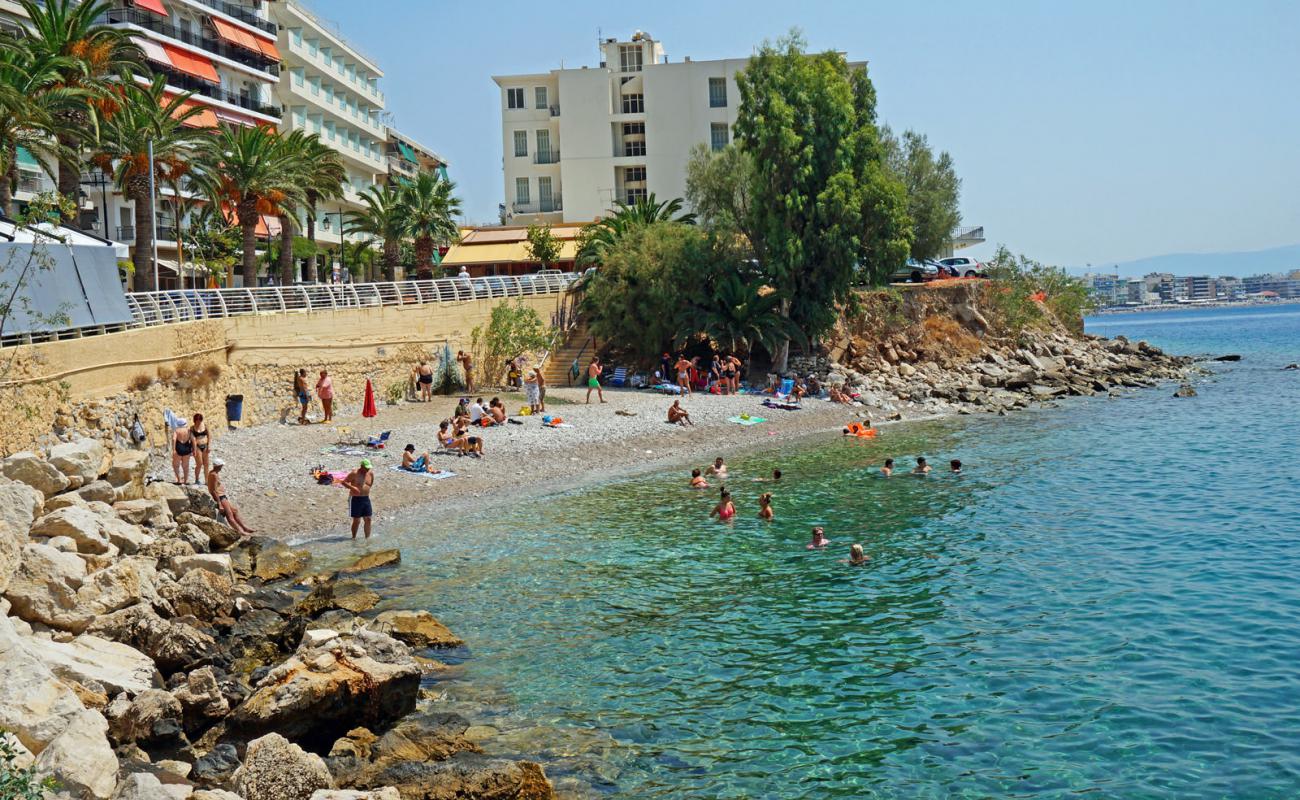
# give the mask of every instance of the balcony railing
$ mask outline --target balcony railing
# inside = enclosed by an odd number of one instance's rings
[[[373,283],[259,287],[248,289],[213,289],[128,293],[125,298],[139,327],[246,315],[295,312],[309,313],[371,307],[449,303],[473,300],[563,293],[579,276],[573,272],[556,275],[498,276]]]
[[[133,243],[135,240],[135,230],[134,226],[117,226],[117,232],[116,241],[129,243]]]
[[[200,3],[267,32],[273,35],[277,35],[278,29],[275,23],[260,17],[250,8],[221,0],[196,0]]]
[[[958,228],[953,235],[954,242],[964,242],[981,243],[985,241],[984,226]]]
[[[558,104],[549,106],[550,114],[552,117],[556,117],[560,116],[560,106]]]
[[[248,96],[228,91],[220,87],[195,78],[175,70],[159,66],[158,69],[168,75],[168,84],[199,95],[228,103],[258,113],[277,118],[281,118],[282,112],[279,106],[265,103]]]
[[[223,40],[201,33],[177,27],[151,13],[130,8],[126,9],[110,9],[100,20],[112,24],[131,24],[162,35],[194,46],[206,51],[268,73],[273,76],[279,76],[279,64],[261,54],[256,54],[245,48],[233,46]]]
[[[528,203],[512,203],[511,208],[513,214],[530,214],[559,212],[563,210],[562,198],[557,197],[548,202]]]
[[[533,164],[555,164],[560,162],[560,152],[557,148],[547,151],[540,151],[535,153],[533,159]]]

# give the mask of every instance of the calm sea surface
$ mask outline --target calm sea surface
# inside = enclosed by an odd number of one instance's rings
[[[690,492],[683,471],[525,503],[490,502],[478,517],[424,520],[385,534],[381,544],[402,548],[403,565],[387,578],[388,606],[426,607],[469,640],[457,686],[471,686],[535,727],[490,743],[489,750],[541,758],[560,780],[617,798],[971,797],[1294,798],[1300,794],[1300,374],[1279,368],[1300,358],[1300,306],[1121,315],[1089,319],[1089,331],[1145,339],[1178,353],[1243,354],[1197,381],[1198,398],[1173,399],[1171,386],[1107,399],[1082,399],[1005,418],[970,417],[888,431],[874,443],[838,440],[745,458],[732,465],[740,518],[728,527],[706,519],[716,493]],[[956,456],[968,466],[962,476],[880,478],[876,466],[889,455],[909,464],[919,454],[939,465]],[[757,521],[755,497],[770,487],[776,494],[776,522]],[[841,563],[851,542],[862,542],[874,561],[863,570]],[[834,543],[826,552],[804,549],[812,524],[823,524]],[[776,488],[750,481],[779,465],[787,476]],[[323,543],[322,556],[342,558],[352,544]]]

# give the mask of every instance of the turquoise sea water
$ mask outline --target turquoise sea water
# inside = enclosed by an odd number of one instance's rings
[[[998,418],[972,417],[889,430],[877,441],[828,441],[736,459],[731,480],[740,515],[730,527],[706,520],[715,494],[687,490],[687,472],[643,476],[598,489],[492,507],[468,519],[416,523],[386,535],[383,544],[401,546],[404,564],[388,578],[391,606],[425,606],[468,639],[462,678],[497,693],[518,715],[561,731],[595,729],[610,737],[596,767],[535,736],[516,754],[542,757],[559,778],[576,778],[613,798],[975,797],[1288,798],[1300,796],[1300,385],[1300,373],[1279,368],[1300,358],[1300,307],[1266,309],[1121,315],[1089,320],[1089,331],[1147,339],[1178,353],[1243,353],[1197,382],[1198,398],[1173,399],[1171,386]],[[941,468],[953,456],[966,463],[965,475],[880,478],[875,466],[888,455],[909,466],[917,454]],[[811,524],[824,524],[834,544],[825,552],[804,549]],[[873,560],[864,570],[841,563],[851,542],[862,542]],[[757,493],[775,491],[776,522],[755,519]],[[787,475],[776,487],[750,482],[778,464]],[[325,553],[340,556],[351,544],[322,544]]]

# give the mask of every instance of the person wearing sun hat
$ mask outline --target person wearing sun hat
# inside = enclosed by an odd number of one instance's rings
[[[347,475],[342,484],[350,492],[349,509],[351,520],[351,535],[354,540],[357,535],[359,525],[364,519],[364,535],[367,539],[371,537],[373,511],[370,494],[374,479],[371,460],[367,458],[361,460],[359,467]]]
[[[245,524],[240,515],[238,507],[229,499],[225,488],[220,476],[225,463],[221,458],[213,458],[210,465],[206,481],[208,490],[228,525],[243,535],[249,535],[257,532]]]

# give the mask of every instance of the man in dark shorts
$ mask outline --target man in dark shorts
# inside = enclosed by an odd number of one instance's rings
[[[373,480],[372,462],[368,459],[363,459],[357,469],[349,473],[341,484],[350,491],[349,508],[351,520],[351,537],[355,540],[359,525],[364,519],[364,537],[370,539],[373,513],[370,496]]]

